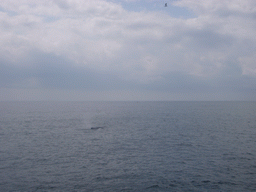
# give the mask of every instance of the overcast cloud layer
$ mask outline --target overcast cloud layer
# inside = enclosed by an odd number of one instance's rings
[[[173,1],[155,0],[125,0],[121,1],[111,0],[2,0],[0,4],[0,100],[256,100],[256,0],[179,0]],[[168,2],[168,7],[164,9],[164,2]]]

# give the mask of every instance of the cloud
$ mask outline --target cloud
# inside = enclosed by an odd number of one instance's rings
[[[168,93],[172,91],[176,93],[208,92],[210,90],[223,91],[228,89],[237,92],[247,90],[254,90],[256,74],[255,63],[256,3],[252,0],[236,1],[226,0],[222,1],[216,0],[203,1],[181,0],[172,2],[172,10],[179,7],[194,11],[195,17],[190,18],[174,17],[170,15],[166,11],[147,9],[150,5],[145,3],[145,9],[141,11],[133,11],[122,6],[122,2],[99,0],[92,1],[86,0],[48,0],[44,1],[30,0],[10,1],[4,0],[0,6],[0,48],[1,88],[71,89],[96,91],[101,90],[111,91],[126,90],[158,91]],[[231,88],[237,86],[236,90]],[[141,5],[145,1],[140,1]],[[154,1],[150,1],[153,6]]]

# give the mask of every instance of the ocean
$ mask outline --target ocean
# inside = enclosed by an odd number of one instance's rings
[[[227,191],[237,192],[256,191],[256,102],[226,102],[221,102],[0,102],[0,191],[93,191],[97,192],[110,191],[129,191],[134,192],[147,191],[200,191],[204,192]]]

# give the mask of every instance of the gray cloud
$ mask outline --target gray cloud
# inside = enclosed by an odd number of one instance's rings
[[[136,11],[126,10],[119,2],[102,0],[92,1],[60,1],[56,0],[40,1],[5,1],[1,3],[0,14],[0,88],[7,93],[6,89],[26,90],[62,90],[68,92],[91,92],[91,94],[104,91],[110,97],[118,92],[125,99],[134,100],[138,97],[148,99],[190,99],[204,99],[201,95],[205,95],[205,99],[226,99],[231,95],[235,99],[255,99],[255,79],[256,75],[255,58],[256,53],[255,40],[256,27],[255,22],[256,4],[250,0],[229,2],[230,0],[220,2],[216,0],[206,1],[201,0],[197,1],[182,0],[173,2],[173,5],[187,8],[194,11],[197,17],[189,18],[176,17],[158,9],[154,11],[147,11],[148,3],[144,11]],[[217,97],[210,97],[214,93],[219,93]],[[179,97],[178,94],[189,95],[185,97]],[[139,5],[144,5],[142,0]],[[151,95],[145,96],[144,92]],[[151,5],[155,5],[153,0]],[[168,97],[171,93],[172,97]]]

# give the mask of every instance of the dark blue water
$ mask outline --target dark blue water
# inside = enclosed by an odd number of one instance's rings
[[[0,191],[240,191],[256,191],[256,102],[0,102]],[[97,129],[91,129],[91,127],[102,127]]]

